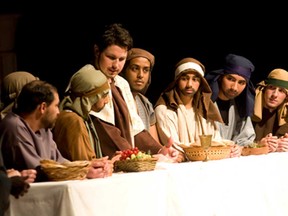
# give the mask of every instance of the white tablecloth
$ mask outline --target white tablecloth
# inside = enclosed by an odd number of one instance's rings
[[[164,163],[158,163],[155,171],[132,173],[125,173],[115,174],[111,177],[101,179],[38,183],[32,183],[28,193],[19,199],[11,198],[11,206],[6,215],[15,216],[51,216],[82,216],[107,215],[111,216],[128,215],[182,216],[190,215],[203,216],[257,216],[288,216],[288,153],[271,153],[266,155],[250,156],[203,162],[190,162],[178,164]]]

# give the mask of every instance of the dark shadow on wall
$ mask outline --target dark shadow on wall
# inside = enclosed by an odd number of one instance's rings
[[[288,56],[286,52],[288,45],[285,33],[276,33],[286,28],[284,13],[268,17],[264,12],[255,16],[253,11],[246,11],[245,16],[240,12],[235,11],[231,12],[225,10],[225,16],[220,16],[218,11],[208,17],[194,15],[190,12],[173,8],[173,10],[164,9],[160,10],[153,7],[134,7],[130,10],[128,6],[120,6],[110,3],[109,7],[92,5],[84,2],[80,5],[61,7],[55,4],[43,4],[35,9],[26,5],[21,10],[22,16],[18,24],[15,47],[18,61],[18,70],[26,70],[55,85],[58,89],[61,96],[65,90],[69,77],[83,65],[89,62],[91,58],[93,37],[103,25],[115,22],[120,22],[130,31],[134,39],[134,46],[146,49],[153,53],[156,58],[155,68],[152,72],[152,83],[146,94],[154,104],[161,92],[174,78],[174,65],[183,57],[193,57],[201,61],[206,67],[206,71],[222,68],[225,54],[232,53],[242,55],[250,59],[255,65],[256,69],[251,79],[255,84],[265,78],[272,69],[280,67],[288,70]],[[273,26],[269,24],[273,21]]]

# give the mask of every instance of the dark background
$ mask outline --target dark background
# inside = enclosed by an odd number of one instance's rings
[[[233,53],[245,56],[255,64],[255,70],[252,76],[252,80],[255,84],[265,78],[272,69],[279,68],[288,69],[287,38],[287,13],[284,6],[276,2],[258,5],[254,8],[248,3],[240,2],[233,2],[226,4],[191,1],[172,1],[171,4],[162,2],[157,2],[139,1],[133,1],[129,4],[122,1],[115,2],[107,1],[103,2],[97,1],[62,2],[42,1],[36,2],[22,1],[0,1],[0,13],[21,13],[16,32],[15,50],[18,61],[18,70],[28,71],[39,77],[52,83],[57,87],[61,96],[71,75],[90,60],[93,36],[105,25],[114,22],[122,23],[130,32],[134,40],[134,47],[144,48],[154,54],[156,59],[155,67],[152,73],[152,83],[147,93],[153,104],[160,94],[174,78],[174,66],[183,57],[193,57],[201,61],[206,67],[206,71],[222,68],[225,56],[229,53]]]

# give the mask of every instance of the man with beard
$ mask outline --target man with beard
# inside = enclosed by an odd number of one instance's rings
[[[133,40],[128,30],[118,23],[113,23],[113,24],[106,26],[102,34],[95,38],[94,50],[93,65],[97,70],[101,70],[108,80],[111,88],[109,95],[110,100],[101,111],[97,112],[91,110],[90,113],[95,128],[98,134],[103,156],[113,157],[116,151],[121,151],[135,147],[144,152],[149,152],[155,156],[164,156],[165,159],[170,160],[174,162],[178,162],[178,158],[179,152],[172,147],[173,140],[171,138],[164,146],[157,142],[145,128],[143,122],[137,112],[137,108],[128,82],[121,76],[119,74],[122,70],[126,61],[127,56],[133,45]]]
[[[52,138],[52,134],[50,130],[53,126],[59,113],[59,97],[56,88],[43,81],[35,80],[23,86],[22,90],[17,98],[12,111],[5,116],[0,125],[1,142],[3,158],[5,166],[9,169],[13,168],[19,170],[31,168],[32,169],[37,167],[40,163],[41,158],[49,159],[53,159],[59,162],[64,162],[65,160],[58,151],[53,151],[56,149],[56,145]]]
[[[255,90],[250,78],[251,75],[255,68],[251,61],[246,58],[245,57],[233,54],[228,54],[225,59],[225,63],[223,69],[208,72],[205,76],[213,92],[211,98],[218,108],[221,114],[224,123],[218,123],[221,135],[224,139],[228,139],[233,141],[240,146],[245,146],[253,143],[255,136],[255,132],[252,124],[251,117],[253,113]],[[239,151],[235,149],[235,154],[239,154]]]
[[[221,137],[215,123],[217,121],[222,122],[220,114],[216,107],[211,100],[211,90],[208,84],[204,78],[205,68],[203,64],[194,58],[184,58],[176,64],[175,75],[175,79],[160,96],[155,105],[155,114],[158,122],[156,123],[160,139],[165,144],[170,136],[174,141],[174,147],[181,151],[183,151],[181,147],[183,145],[189,146],[198,142],[200,146],[199,135],[206,134],[212,134],[213,140],[221,140]]]
[[[18,97],[11,112],[8,113],[0,123],[0,143],[4,164],[7,169],[16,169],[20,171],[26,169],[37,169],[37,176],[35,181],[43,181],[48,180],[47,178],[40,168],[40,160],[45,159],[54,160],[60,162],[69,161],[61,155],[53,138],[51,130],[54,126],[59,113],[59,96],[56,88],[52,85],[44,81],[38,80],[34,80],[24,85]],[[87,178],[91,178],[106,177],[102,174],[105,163],[102,161],[93,160],[89,169],[87,176]]]
[[[149,52],[143,49],[137,48],[132,48],[129,52],[127,56],[126,62],[122,71],[120,75],[124,77],[128,82],[136,104],[137,111],[143,122],[146,130],[153,136],[155,140],[159,141],[158,133],[156,127],[156,119],[153,106],[149,99],[144,95],[148,89],[151,82],[151,75],[155,62],[155,57]]]

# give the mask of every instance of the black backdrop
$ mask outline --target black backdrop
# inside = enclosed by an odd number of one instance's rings
[[[16,12],[21,14],[16,31],[15,51],[18,59],[18,70],[26,70],[55,85],[58,89],[61,96],[68,82],[69,77],[84,64],[89,62],[93,37],[102,26],[114,22],[122,23],[131,33],[134,39],[134,46],[146,49],[155,55],[156,59],[155,67],[152,73],[152,83],[146,94],[154,103],[163,89],[172,81],[174,73],[174,66],[182,57],[193,57],[201,61],[206,67],[207,71],[221,68],[225,57],[229,52],[245,56],[253,62],[256,69],[252,76],[252,80],[255,84],[265,78],[271,70],[278,67],[288,69],[288,58],[287,50],[288,46],[286,33],[287,21],[285,8],[280,5],[261,5],[254,9],[248,4],[234,2],[233,5],[214,5],[203,2],[200,6],[197,1],[170,3],[162,4],[158,7],[147,1],[135,1],[130,4],[123,2],[102,2],[82,1],[74,4],[70,2],[46,3],[41,0],[38,4],[26,2],[9,0],[0,3],[0,13],[7,13]]]

